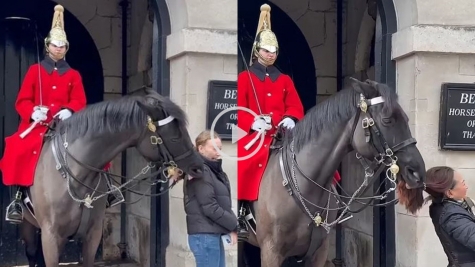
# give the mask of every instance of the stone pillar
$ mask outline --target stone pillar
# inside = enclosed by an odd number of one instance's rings
[[[208,81],[213,80],[237,81],[237,7],[236,2],[231,0],[219,1],[208,0],[204,1],[188,1],[184,4],[188,10],[187,21],[174,24],[173,19],[176,11],[183,15],[183,8],[178,9],[174,8],[175,3],[169,3],[170,15],[172,22],[172,34],[167,37],[167,58],[170,62],[170,89],[171,99],[183,108],[188,115],[189,121],[188,130],[193,141],[199,133],[206,129],[206,116]],[[179,183],[170,193],[170,243],[167,249],[166,258],[167,266],[176,267],[195,266],[194,259],[188,245],[186,224],[183,201],[183,183]],[[224,160],[223,167],[229,176],[235,212],[237,207],[236,202],[237,176],[236,161]],[[237,266],[237,246],[226,247],[226,266]],[[236,146],[230,142],[223,141],[223,152],[229,155],[236,155]]]
[[[473,3],[468,0],[459,1],[456,5],[447,1],[439,0],[420,0],[418,1],[394,1],[398,15],[398,32],[393,35],[392,57],[397,62],[397,89],[401,105],[409,116],[412,134],[418,141],[417,145],[425,161],[427,169],[439,165],[447,165],[454,168],[463,174],[469,186],[475,183],[473,177],[475,170],[473,163],[475,159],[475,152],[454,152],[442,151],[438,149],[438,135],[441,83],[448,82],[473,83],[475,79],[475,42],[475,33],[470,25],[475,25],[475,19],[472,14],[474,10]],[[420,267],[447,266],[447,260],[428,214],[428,204],[416,216],[410,215],[399,205],[397,205],[396,226],[397,266],[404,267]]]

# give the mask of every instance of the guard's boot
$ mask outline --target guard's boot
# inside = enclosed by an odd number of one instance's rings
[[[109,184],[108,189],[112,192],[108,194],[107,201],[107,208],[113,207],[123,202],[124,202],[124,197],[122,193],[118,187]]]
[[[16,194],[14,199],[8,206],[6,211],[5,220],[13,224],[19,224],[22,222],[23,218],[23,212],[21,202],[21,198],[22,194],[20,190],[21,189],[19,189]]]
[[[238,214],[238,230],[237,228],[238,241],[245,241],[247,240],[249,236],[249,232],[247,228],[248,228],[246,223],[245,222],[245,217],[247,214],[247,210],[244,206],[244,202],[241,202],[240,204],[240,208]]]

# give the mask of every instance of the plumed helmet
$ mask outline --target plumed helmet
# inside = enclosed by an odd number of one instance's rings
[[[64,30],[64,10],[63,6],[59,5],[56,5],[54,9],[54,13],[52,23],[52,27],[50,31],[45,39],[45,44],[46,48],[50,45],[48,44],[53,44],[57,46],[66,46],[66,49],[69,49],[69,43],[67,39],[66,33]]]
[[[279,47],[276,35],[271,29],[270,14],[271,7],[267,4],[263,4],[260,9],[261,10],[255,40],[253,44],[251,59],[251,65],[252,63],[252,58],[258,57],[265,61],[258,53],[259,49],[265,49],[270,52],[275,53],[274,52],[278,54]]]

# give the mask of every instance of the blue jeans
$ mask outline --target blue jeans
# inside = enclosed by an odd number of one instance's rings
[[[188,242],[191,250],[195,258],[196,263],[196,267],[225,267],[225,252],[223,243],[220,234],[193,234],[188,236]]]

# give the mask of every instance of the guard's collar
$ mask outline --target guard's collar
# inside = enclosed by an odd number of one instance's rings
[[[270,78],[272,82],[275,82],[277,79],[281,74],[281,73],[276,67],[272,65],[266,68],[266,67],[257,61],[253,63],[254,64],[250,67],[250,71],[256,75],[261,81],[264,81],[266,76]]]
[[[62,75],[67,72],[70,68],[69,64],[63,59],[60,60],[56,62],[47,55],[46,55],[44,59],[41,62],[41,64],[46,70],[49,74],[52,74],[56,67],[57,70],[59,75]]]

